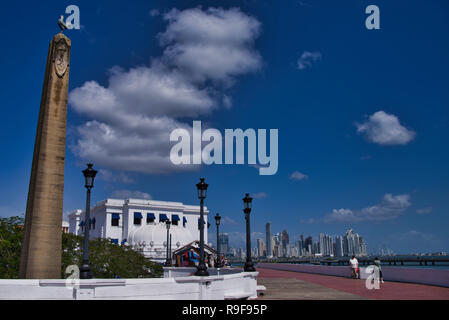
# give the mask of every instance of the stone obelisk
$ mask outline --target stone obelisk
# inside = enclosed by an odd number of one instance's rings
[[[71,40],[60,32],[52,39],[49,48],[37,129],[32,167],[27,204],[19,275],[20,279],[61,279],[62,225],[65,155],[68,93],[69,79]]]

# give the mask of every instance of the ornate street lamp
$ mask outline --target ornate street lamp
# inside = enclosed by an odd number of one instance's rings
[[[247,257],[246,258],[246,262],[244,267],[244,271],[247,272],[255,272],[256,270],[254,267],[251,257],[251,248],[250,227],[250,217],[252,200],[254,200],[249,196],[248,192],[243,200],[244,204],[244,210],[246,222],[246,240],[247,244],[246,253]]]
[[[171,244],[169,240],[169,232],[171,224],[170,220],[166,220],[167,236],[167,254],[165,266],[167,267],[171,267],[172,263],[171,262],[170,251],[169,247],[170,249]]]
[[[217,213],[215,217],[215,220],[217,228],[217,262],[215,267],[217,268],[221,268],[222,267],[221,264],[220,247],[219,234],[219,228],[220,224],[221,216]]]
[[[87,190],[86,206],[85,213],[84,241],[83,250],[83,258],[82,265],[80,268],[80,279],[92,279],[93,275],[90,269],[88,256],[89,244],[90,219],[90,206],[91,190],[94,186],[94,181],[97,171],[93,169],[93,164],[87,164],[88,168],[82,171],[85,178],[85,187]]]
[[[197,276],[209,276],[205,263],[204,258],[204,200],[206,197],[207,192],[208,184],[205,183],[205,179],[201,178],[199,183],[196,185],[198,193],[198,197],[200,200],[200,258],[196,273],[194,274]]]

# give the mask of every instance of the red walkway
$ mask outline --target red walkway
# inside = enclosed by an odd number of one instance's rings
[[[386,282],[380,285],[380,290],[368,290],[365,286],[365,280],[357,280],[331,276],[295,272],[258,268],[259,278],[292,278],[319,285],[341,291],[358,295],[370,299],[393,300],[449,300],[449,288],[415,284],[392,282]]]

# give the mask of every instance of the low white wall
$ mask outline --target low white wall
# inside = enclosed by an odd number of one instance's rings
[[[0,280],[0,300],[129,300],[213,300],[236,299],[257,299],[257,272],[247,273],[241,272],[234,274],[204,277],[189,276],[169,278],[147,279],[103,279],[79,280],[78,285],[72,284],[68,286],[65,280]]]
[[[197,267],[165,267],[163,268],[164,272],[164,278],[193,276],[192,275],[197,271]],[[208,271],[210,276],[221,275],[226,275],[240,273],[243,271],[241,269],[233,268],[208,268],[207,271]]]
[[[406,268],[398,267],[386,267],[382,266],[383,277],[385,281],[403,282],[423,284],[439,286],[445,287],[449,287],[449,270],[435,269],[414,268],[410,267]],[[256,267],[278,270],[298,272],[336,276],[345,277],[351,277],[351,271],[349,266],[333,266],[311,265],[289,264],[282,264],[260,263]],[[368,276],[365,266],[360,269],[361,278],[365,280]]]

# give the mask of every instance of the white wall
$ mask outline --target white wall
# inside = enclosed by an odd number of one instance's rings
[[[79,280],[78,286],[73,287],[67,286],[66,280],[0,280],[0,300],[219,300],[240,298],[253,299],[257,298],[257,272],[249,273],[239,273],[220,276],[200,277],[190,277],[147,279],[103,279]]]

